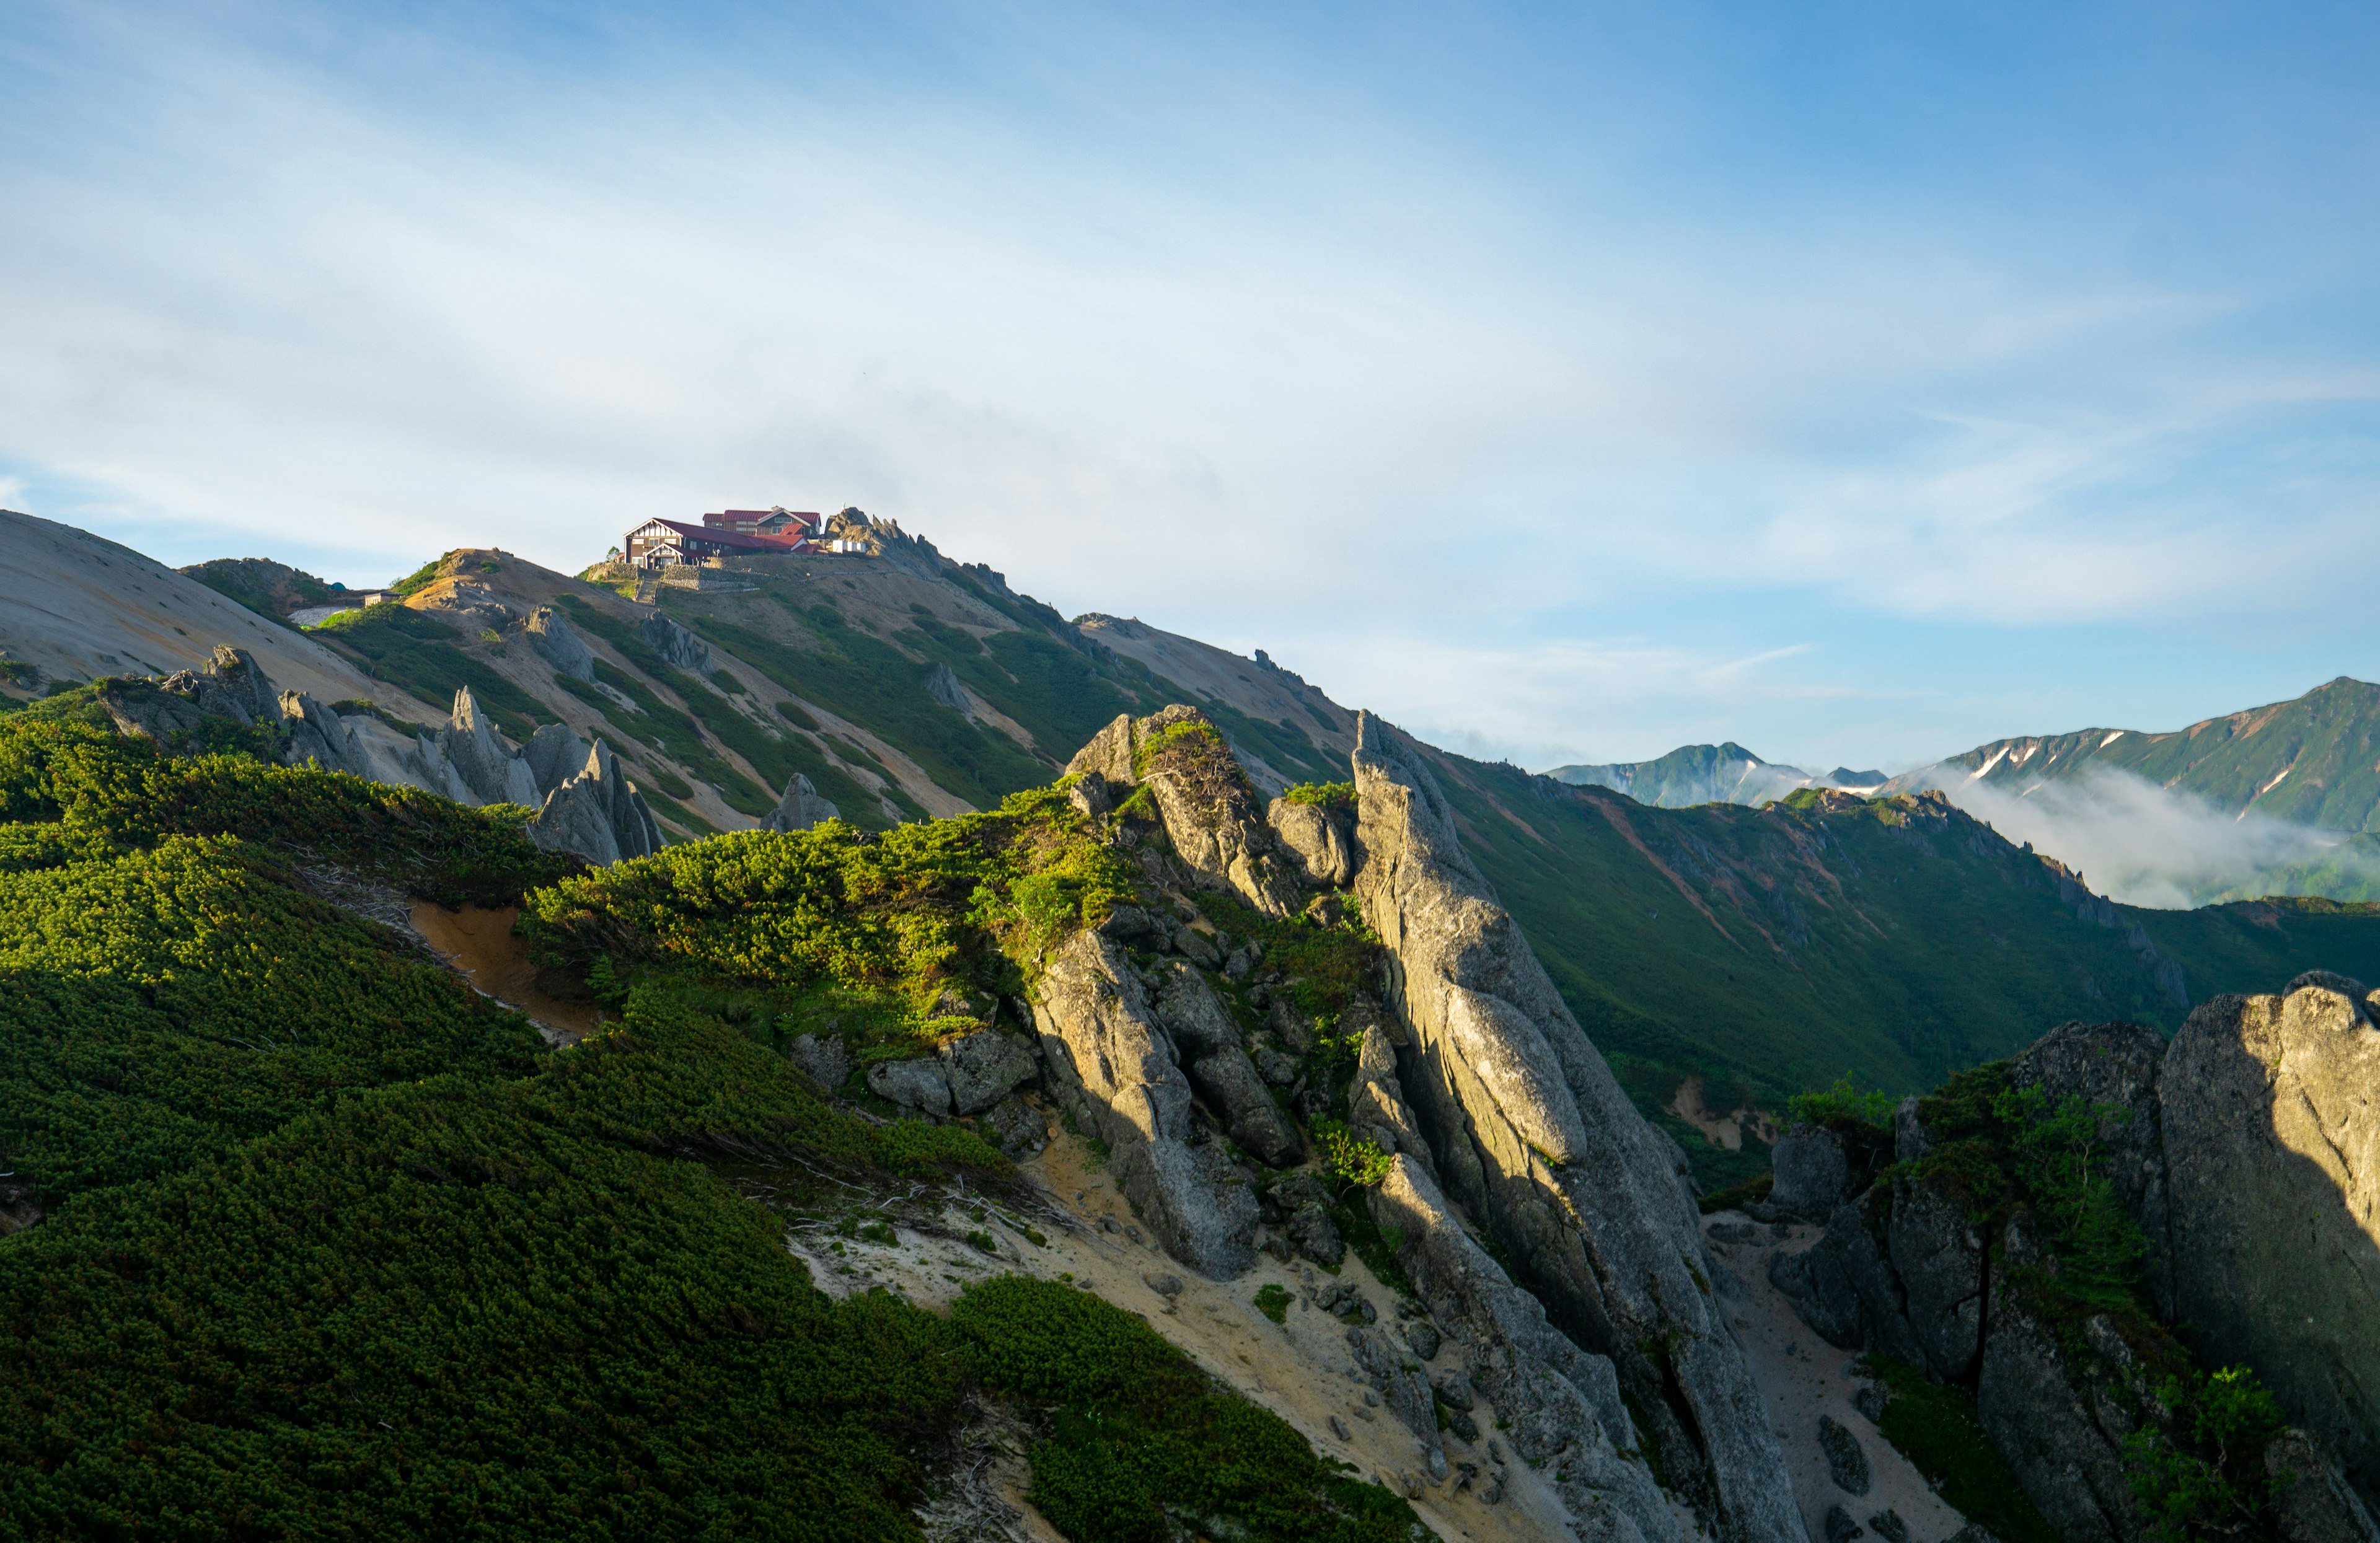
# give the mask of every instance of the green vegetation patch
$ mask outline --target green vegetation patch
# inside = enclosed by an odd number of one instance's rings
[[[601,961],[766,988],[783,995],[789,1010],[820,1025],[873,1001],[901,1027],[888,1028],[882,1015],[837,1030],[863,1050],[924,1035],[941,991],[1011,993],[1022,983],[1018,965],[1066,931],[1099,919],[1133,894],[1136,871],[1091,835],[1062,793],[1052,786],[1015,796],[994,811],[866,835],[838,821],[802,833],[740,832],[586,873],[532,895],[521,926],[539,962],[583,977]]]
[[[1287,1311],[1293,1300],[1290,1292],[1278,1282],[1268,1282],[1257,1291],[1253,1300],[1257,1309],[1277,1325],[1285,1324]]]
[[[1281,796],[1292,803],[1310,806],[1327,810],[1354,812],[1357,803],[1356,789],[1352,782],[1301,783],[1287,788]]]
[[[2014,1471],[1980,1425],[1973,1390],[1962,1386],[1935,1384],[1916,1368],[1885,1356],[1871,1354],[1859,1364],[1862,1371],[1880,1381],[1888,1395],[1878,1431],[1936,1487],[1946,1502],[2006,1543],[2058,1543],[2058,1535],[2022,1491]]]
[[[1051,1408],[1048,1432],[1029,1452],[1033,1477],[1027,1498],[1060,1530],[1083,1543],[1165,1543],[1189,1534],[1262,1543],[1405,1543],[1427,1536],[1403,1500],[1348,1476],[1277,1416],[1220,1387],[1137,1318],[1085,1293],[1060,1284],[1009,1275],[969,1287],[953,1309],[951,1322],[985,1386]]]
[[[1312,1123],[1311,1131],[1322,1152],[1326,1168],[1344,1183],[1366,1187],[1376,1185],[1385,1179],[1391,1168],[1391,1158],[1373,1141],[1355,1136],[1342,1121],[1320,1118]]]

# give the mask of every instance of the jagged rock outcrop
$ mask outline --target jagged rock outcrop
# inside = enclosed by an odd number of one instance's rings
[[[1267,820],[1283,848],[1296,859],[1306,884],[1318,888],[1345,888],[1353,882],[1355,869],[1353,820],[1342,811],[1277,796],[1267,807]]]
[[[327,771],[342,772],[370,779],[373,774],[372,758],[358,741],[353,729],[333,710],[300,693],[283,693],[277,705],[288,738],[284,756],[291,765],[315,764]]]
[[[638,625],[638,638],[669,663],[688,673],[702,674],[709,669],[710,658],[710,644],[666,614],[657,613]]]
[[[947,662],[937,661],[926,675],[926,691],[934,701],[972,717],[975,708],[965,689]]]
[[[1579,1343],[1609,1356],[1649,1422],[1672,1486],[1727,1539],[1803,1540],[1789,1473],[1740,1347],[1714,1299],[1693,1195],[1673,1145],[1658,1138],[1623,1093],[1455,836],[1451,813],[1417,748],[1366,714],[1353,759],[1358,803],[1356,896],[1391,955],[1392,1004],[1411,1039],[1397,1047],[1401,1078],[1450,1192],[1513,1251],[1531,1287]]]
[[[1630,1417],[1612,1360],[1581,1348],[1548,1321],[1543,1304],[1514,1282],[1458,1221],[1431,1175],[1409,1156],[1399,1155],[1368,1202],[1376,1224],[1406,1239],[1399,1259],[1433,1319],[1463,1355],[1460,1368],[1438,1379],[1449,1403],[1468,1410],[1474,1391],[1488,1402],[1521,1460],[1552,1465],[1556,1488],[1584,1537],[1636,1543],[1682,1543],[1685,1533],[1640,1453],[1643,1438]],[[1797,1515],[1789,1529],[1773,1535],[1804,1543]]]
[[[209,665],[202,671],[181,670],[162,677],[115,681],[99,695],[119,733],[164,742],[174,735],[200,729],[207,718],[225,718],[244,727],[277,724],[281,718],[280,696],[249,650],[217,644]]]
[[[1226,1131],[1242,1148],[1273,1167],[1295,1161],[1303,1148],[1294,1128],[1275,1101],[1241,1042],[1238,1031],[1197,969],[1185,962],[1175,962],[1164,974],[1155,1005],[1156,1016],[1170,1035],[1176,1060],[1198,1095],[1221,1116]]]
[[[551,664],[557,673],[590,684],[595,683],[595,658],[591,650],[564,613],[547,604],[535,609],[523,626],[533,649]]]
[[[2336,977],[2300,978],[2283,996],[2216,997],[2194,1011],[2176,1036],[2158,1077],[2175,1314],[2211,1364],[2251,1364],[2294,1420],[2339,1454],[2349,1478],[2369,1501],[2380,1492],[2380,1031],[2373,1027],[2374,1005],[2358,985]]]
[[[661,832],[649,806],[626,777],[607,744],[599,739],[590,749],[580,772],[552,789],[528,828],[531,839],[547,849],[574,852],[598,866],[654,854],[663,846]],[[528,775],[526,766],[516,760],[524,777]]]
[[[456,690],[449,727],[441,737],[446,756],[478,804],[511,803],[535,808],[540,801],[535,776],[527,763],[505,746],[502,736],[480,707],[468,686]]]
[[[1077,933],[1052,950],[1032,1006],[1053,1093],[1109,1146],[1111,1172],[1136,1212],[1175,1260],[1212,1279],[1230,1279],[1245,1271],[1254,1260],[1252,1241],[1259,1212],[1247,1174],[1234,1166],[1217,1143],[1192,1144],[1191,1087],[1121,945],[1093,930]]]
[[[796,772],[789,779],[779,806],[770,814],[767,828],[774,832],[788,832],[809,830],[820,824],[839,818],[839,810],[832,802],[820,796],[806,774]]]
[[[1384,1014],[1361,1000],[1342,1014],[1339,1028],[1342,1035],[1361,1034],[1357,1067],[1347,1087],[1347,1122],[1351,1134],[1377,1144],[1385,1153],[1403,1153],[1435,1178],[1435,1163],[1415,1115],[1405,1100],[1398,1079],[1395,1033]]]
[[[1066,768],[1068,773],[1098,772],[1107,784],[1148,786],[1175,854],[1196,884],[1210,890],[1233,892],[1266,916],[1293,916],[1304,903],[1299,879],[1261,815],[1246,773],[1231,756],[1221,735],[1196,709],[1176,705],[1141,720],[1120,716],[1075,756]]]
[[[2139,1427],[2124,1402],[2110,1396],[2105,1385],[2138,1366],[2105,1318],[2091,1320],[2095,1349],[2103,1344],[2122,1359],[2080,1367],[2060,1348],[2055,1331],[2001,1291],[1992,1303],[1992,1323],[1977,1388],[1977,1415],[1993,1441],[2017,1472],[2026,1495],[2067,1543],[2142,1543],[2147,1536],[2147,1516],[2132,1490],[2123,1460],[2122,1440]],[[2131,1403],[2148,1391],[2144,1378]]]
[[[2195,1010],[2171,1044],[2137,1023],[2063,1024],[2010,1063],[2010,1085],[2044,1094],[2046,1114],[2076,1099],[2101,1109],[2096,1162],[2148,1242],[2143,1270],[2152,1301],[2207,1366],[2249,1365],[2304,1433],[2285,1439],[2312,1464],[2275,1500],[2284,1537],[2338,1537],[2380,1543],[2368,1511],[2380,1410],[2380,1042],[2374,1000],[2354,981],[2315,973],[2277,996],[2216,998]],[[1979,1415],[2031,1499],[2067,1539],[2139,1543],[2149,1528],[2125,1467],[2122,1445],[2157,1398],[2149,1365],[2177,1353],[2170,1341],[2141,1350],[2108,1315],[2055,1330],[2011,1283],[2043,1259],[2022,1209],[2002,1226],[1992,1253],[1945,1180],[1901,1175],[1843,1204],[1806,1252],[1773,1257],[1770,1276],[1810,1327],[1836,1346],[1880,1351],[1977,1389]],[[1933,1147],[1915,1100],[1895,1113],[1896,1156],[1912,1162]]]

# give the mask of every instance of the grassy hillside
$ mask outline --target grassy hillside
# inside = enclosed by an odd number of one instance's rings
[[[2301,970],[2319,966],[2380,979],[2380,907],[2269,901],[2186,912],[2135,910],[2083,895],[2054,868],[1940,800],[1803,794],[1767,808],[1650,808],[1600,788],[1571,788],[1519,771],[1440,754],[1435,760],[1471,850],[1538,951],[1573,1010],[1647,1113],[1657,1113],[1684,1076],[1708,1078],[1708,1107],[1779,1106],[1786,1096],[1845,1075],[1897,1096],[1934,1086],[1954,1071],[2010,1054],[2066,1019],[2130,1018],[2173,1029],[2186,1010],[2168,990],[2174,966],[2192,1002],[2221,991],[2272,990]],[[1710,1180],[1757,1168],[1759,1153],[1720,1154],[1679,1119],[1663,1117]]]
[[[952,1183],[997,1209],[1014,1195],[1010,1165],[966,1126],[865,1120],[821,1099],[774,1048],[769,1005],[830,985],[872,1023],[918,1023],[941,988],[1014,983],[1020,941],[1099,903],[1102,870],[1049,793],[994,815],[912,826],[879,844],[843,825],[795,836],[741,834],[590,875],[525,840],[518,808],[467,809],[414,793],[228,754],[175,758],[76,721],[70,711],[0,722],[0,1202],[32,1223],[0,1235],[0,1540],[136,1537],[912,1539],[913,1511],[978,1400],[1020,1406],[1043,1433],[1030,1453],[1036,1503],[1077,1540],[1156,1537],[1181,1513],[1259,1539],[1408,1540],[1415,1524],[1404,1501],[1338,1472],[1283,1423],[1221,1389],[1135,1318],[1064,1284],[1009,1277],[978,1283],[944,1317],[879,1292],[830,1300],[782,1243],[788,1226],[829,1225],[890,1196],[930,1210]],[[320,898],[355,892],[528,907],[546,929],[558,990],[600,990],[616,1015],[608,1031],[562,1051],[421,955],[402,936]]]

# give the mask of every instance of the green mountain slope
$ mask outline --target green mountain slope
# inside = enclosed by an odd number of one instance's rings
[[[1976,781],[2014,793],[2102,768],[2127,772],[2163,787],[2185,789],[2233,816],[2250,809],[2277,820],[2345,832],[2380,832],[2380,686],[2341,676],[2297,699],[2204,721],[2177,731],[2155,733],[2101,727],[2052,735],[2002,739],[1895,780],[1888,792]]]
[[[2010,1054],[2064,1019],[2126,1017],[2172,1029],[2192,1002],[2221,991],[2271,990],[2307,967],[2380,977],[2380,907],[2268,901],[2173,913],[2119,906],[2090,893],[2056,864],[2016,847],[1938,796],[1873,799],[1810,791],[1759,810],[1727,804],[1670,810],[1440,752],[1435,760],[1473,855],[1518,919],[1577,1014],[1648,1114],[1658,1112],[1686,1076],[1708,1079],[1707,1107],[1779,1106],[1786,1095],[1846,1075],[1896,1095],[1921,1090],[1958,1069]],[[1755,1160],[1722,1156],[1681,1121],[1665,1117],[1708,1177]]]

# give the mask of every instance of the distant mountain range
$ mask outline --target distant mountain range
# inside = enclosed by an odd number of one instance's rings
[[[1840,767],[1820,774],[1786,764],[1768,762],[1732,741],[1722,745],[1683,746],[1654,760],[1598,765],[1565,765],[1544,773],[1570,785],[1604,787],[1622,793],[1643,804],[1662,808],[1686,808],[1709,803],[1760,804],[1805,788],[1827,788],[1865,793],[1888,781],[1882,772],[1857,772]]]
[[[2187,790],[2235,817],[2251,810],[2277,820],[2338,832],[2380,832],[2380,686],[2341,675],[2297,699],[2202,721],[2177,731],[2155,733],[2102,726],[2052,735],[2003,738],[1892,779],[1884,790],[1896,793],[1980,783],[2022,796],[2046,784],[2110,769],[2129,772],[2164,788]]]

